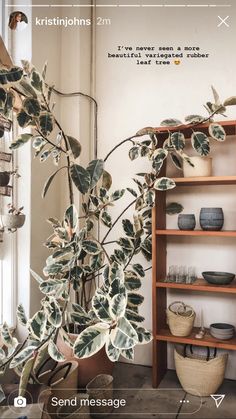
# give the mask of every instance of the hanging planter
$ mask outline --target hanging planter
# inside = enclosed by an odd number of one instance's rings
[[[10,163],[9,162],[11,161],[12,157],[12,153],[10,153],[0,152],[0,160],[3,161]]]
[[[4,214],[0,215],[2,226],[4,229],[8,229],[9,231],[14,232],[19,228],[20,228],[24,225],[25,219],[25,214],[22,213],[23,207],[19,208],[19,210],[18,210],[11,204],[8,206],[9,208],[8,214]]]
[[[10,172],[4,171],[0,171],[0,187],[2,187],[7,186],[10,180]]]

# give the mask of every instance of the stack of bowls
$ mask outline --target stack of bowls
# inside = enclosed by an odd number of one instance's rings
[[[230,339],[234,336],[235,330],[234,326],[226,323],[214,323],[210,325],[210,334],[214,337],[219,340],[226,340]]]

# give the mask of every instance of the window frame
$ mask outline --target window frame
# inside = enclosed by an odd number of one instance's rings
[[[16,273],[17,259],[17,233],[12,234],[4,232],[3,235],[3,241],[0,245],[0,325],[6,321],[10,327],[16,327],[16,315],[17,293],[17,277]],[[0,32],[4,43],[8,50],[11,44],[8,36],[7,23],[7,9],[5,0],[2,0],[0,26]],[[12,133],[5,133],[6,141],[1,147],[2,151],[8,151],[8,145],[14,135],[14,122],[13,124]],[[6,204],[13,201],[12,197],[8,198],[0,195],[0,205],[1,211],[6,211]],[[1,164],[2,167],[7,170],[12,170],[16,162],[12,161],[11,163]],[[16,186],[16,182],[13,181],[14,195],[14,201],[17,194]]]

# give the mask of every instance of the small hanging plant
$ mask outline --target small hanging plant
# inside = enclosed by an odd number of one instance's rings
[[[24,225],[25,219],[25,214],[21,213],[24,207],[20,207],[18,210],[13,204],[8,204],[8,214],[4,214],[0,215],[1,220],[3,228],[8,231],[10,232],[14,232],[19,228],[20,228]]]

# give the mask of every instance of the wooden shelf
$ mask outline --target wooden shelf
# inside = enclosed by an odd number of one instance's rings
[[[177,186],[188,186],[209,185],[236,185],[236,176],[212,176],[210,177],[193,177],[185,178],[183,177],[179,178],[175,178],[173,179],[175,182]]]
[[[236,339],[235,335],[232,339],[229,340],[221,341],[215,338],[210,335],[209,331],[204,335],[203,339],[196,339],[195,336],[199,331],[199,328],[194,328],[190,336],[185,337],[181,337],[173,336],[170,331],[170,330],[166,328],[167,329],[161,329],[159,333],[156,336],[156,340],[169,342],[187,344],[191,344],[200,346],[204,346],[220,348],[228,350],[236,350]]]
[[[159,229],[155,231],[157,235],[168,236],[195,236],[224,237],[236,237],[236,232],[235,230],[229,231],[231,230],[211,231],[197,230],[193,230],[163,229]]]
[[[177,283],[164,282],[164,280],[157,281],[156,283],[156,287],[158,288],[179,289],[189,291],[195,291],[212,292],[227,293],[232,294],[236,294],[236,281],[234,280],[231,284],[227,285],[216,285],[207,283],[203,278],[198,278],[193,284]]]

